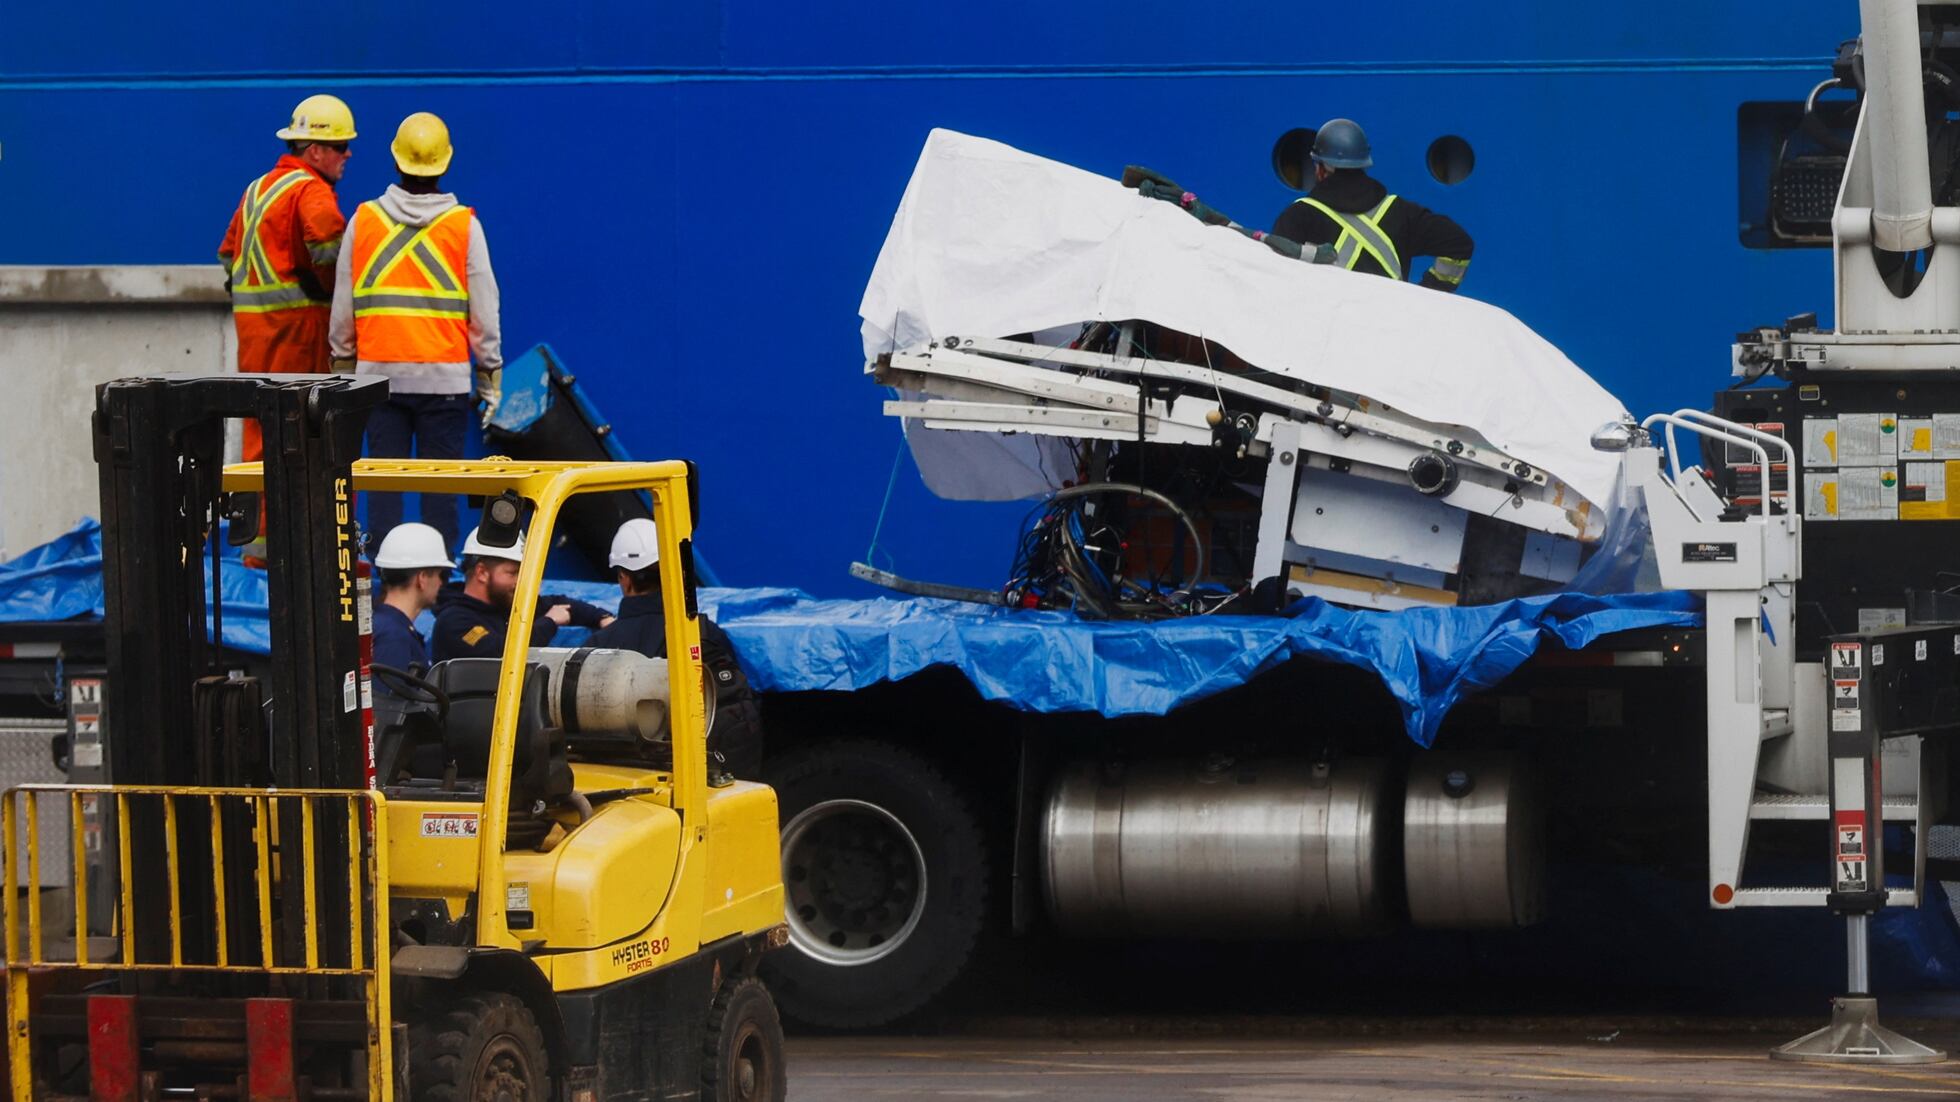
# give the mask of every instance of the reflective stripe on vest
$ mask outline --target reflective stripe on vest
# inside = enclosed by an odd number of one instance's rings
[[[1297,202],[1305,203],[1322,212],[1342,228],[1335,243],[1336,263],[1350,270],[1354,269],[1363,251],[1374,258],[1390,278],[1401,280],[1402,270],[1394,243],[1381,227],[1380,221],[1397,197],[1390,194],[1367,214],[1336,211],[1324,203],[1309,197],[1300,198]]]
[[[261,228],[276,202],[309,177],[307,172],[295,169],[275,178],[270,173],[248,185],[240,206],[241,226],[238,255],[233,258],[230,277],[234,313],[261,313],[316,304],[296,280],[283,278],[271,262],[261,237]]]
[[[351,267],[357,354],[363,361],[391,363],[461,363],[469,361],[467,264],[471,208],[455,206],[421,228],[397,222],[372,200],[356,210],[355,251]]]

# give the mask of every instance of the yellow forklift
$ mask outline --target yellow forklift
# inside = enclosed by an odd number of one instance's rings
[[[709,762],[691,535],[697,504],[691,464],[385,461],[358,460],[366,416],[387,394],[381,378],[249,376],[127,379],[100,387],[93,428],[102,492],[108,675],[100,752],[105,783],[15,787],[3,798],[9,1066],[13,1099],[445,1100],[784,1099],[781,1025],[755,964],[786,938],[774,792],[718,773]],[[379,671],[395,691],[371,693],[370,588],[356,543],[356,493],[455,493],[483,500],[480,539],[508,547],[529,531],[503,657],[445,661],[426,671]],[[644,492],[660,530],[668,661],[613,651],[527,648],[553,526],[576,494]],[[262,671],[242,670],[222,648],[225,589],[246,575],[220,548],[258,536],[263,515],[270,656]],[[35,886],[49,832],[66,834],[72,859],[73,936],[59,936]],[[262,425],[266,462],[222,467],[224,422],[245,417]]]

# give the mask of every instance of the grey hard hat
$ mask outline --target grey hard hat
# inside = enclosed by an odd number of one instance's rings
[[[1337,118],[1327,122],[1317,131],[1311,151],[1313,161],[1338,169],[1354,169],[1370,167],[1373,162],[1368,139],[1362,128],[1351,119]]]

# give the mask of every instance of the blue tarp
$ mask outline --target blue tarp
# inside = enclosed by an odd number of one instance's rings
[[[1012,610],[930,599],[819,600],[789,589],[711,590],[704,601],[735,643],[753,682],[762,690],[853,689],[945,664],[958,668],[984,697],[1036,712],[1088,711],[1110,716],[1158,714],[1239,685],[1295,656],[1311,656],[1375,670],[1399,704],[1411,738],[1429,746],[1448,710],[1465,694],[1496,684],[1522,665],[1548,635],[1575,650],[1606,634],[1642,627],[1687,625],[1699,622],[1698,602],[1688,594],[1664,593],[1605,598],[1566,593],[1474,608],[1412,610],[1394,613],[1350,610],[1308,598],[1287,617],[1207,616],[1152,622],[1091,622],[1069,613]]]
[[[1066,612],[1012,610],[930,599],[821,600],[794,589],[707,589],[701,605],[731,635],[752,683],[762,691],[855,690],[943,665],[957,668],[985,698],[1033,712],[1091,712],[1112,716],[1160,714],[1238,685],[1294,657],[1309,656],[1374,670],[1397,701],[1412,739],[1431,745],[1445,715],[1463,695],[1497,684],[1523,664],[1547,637],[1575,650],[1616,631],[1699,623],[1698,601],[1689,594],[1669,592],[1606,597],[1567,593],[1470,608],[1412,610],[1392,613],[1350,610],[1308,598],[1283,617],[1205,616],[1154,622],[1091,622]],[[99,525],[89,520],[65,536],[0,567],[0,621],[60,620],[103,613]],[[225,642],[243,651],[268,652],[265,575],[227,557],[222,566]],[[546,589],[616,608],[616,590],[589,583],[552,583]]]

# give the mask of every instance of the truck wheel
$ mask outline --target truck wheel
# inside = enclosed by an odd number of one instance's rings
[[[712,1003],[703,1050],[703,1102],[783,1102],[787,1094],[783,1033],[775,1005],[761,979],[744,977],[725,984]]]
[[[550,1102],[554,1097],[546,1045],[535,1018],[521,1000],[507,994],[471,993],[459,996],[412,1024],[409,1031],[410,1084],[416,1102],[468,1102],[479,1099],[506,1099],[510,1102]]]
[[[842,739],[798,747],[769,761],[763,773],[778,795],[782,824],[782,859],[791,947],[764,957],[763,969],[784,1015],[802,1024],[827,1028],[861,1028],[884,1024],[920,1009],[961,973],[984,921],[988,873],[982,833],[964,798],[933,765],[907,750],[872,740]]]

